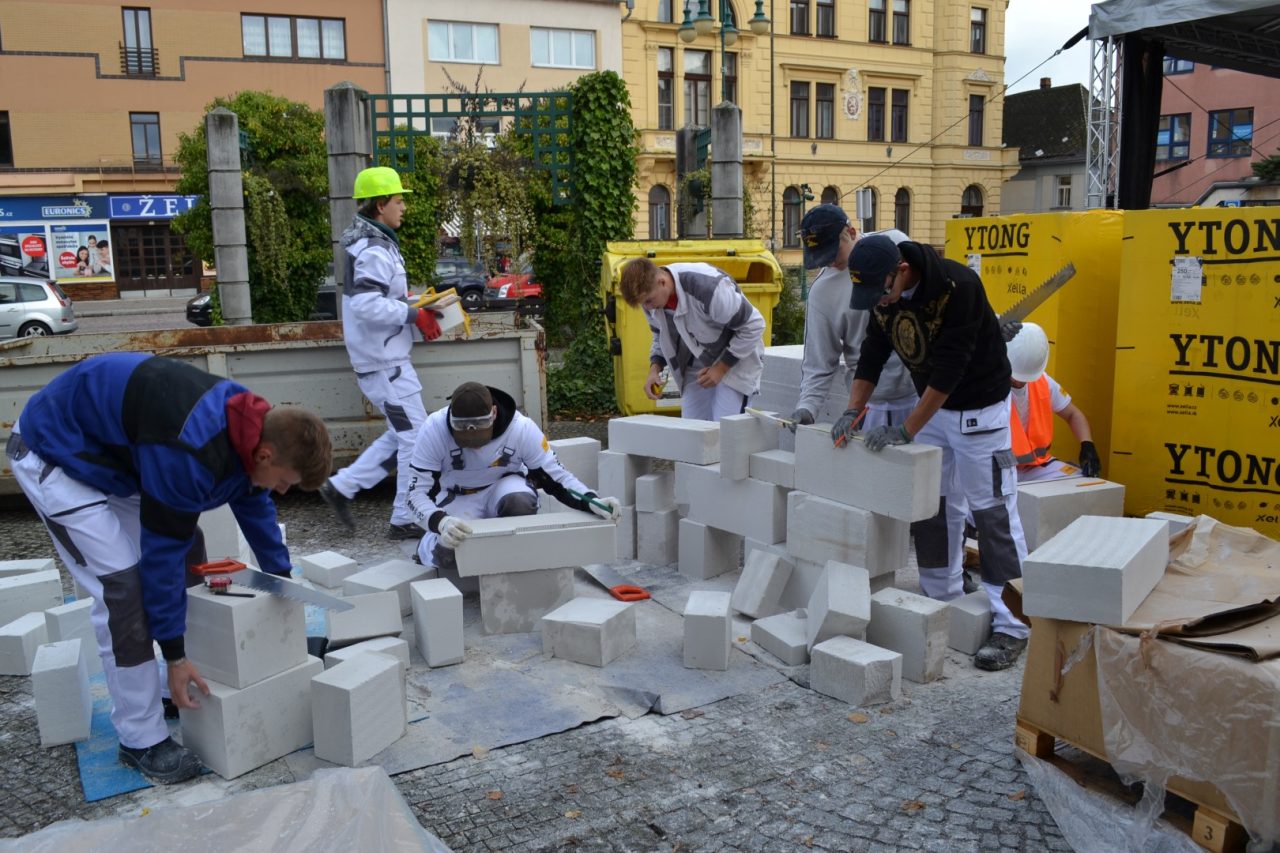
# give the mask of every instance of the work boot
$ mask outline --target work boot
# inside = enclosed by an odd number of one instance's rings
[[[426,531],[416,523],[411,522],[403,524],[390,523],[387,537],[394,541],[413,539],[420,539],[425,535]]]
[[[330,506],[338,520],[350,531],[355,531],[356,523],[351,510],[352,499],[345,496],[332,485],[331,481],[327,480],[318,490],[320,497]]]
[[[979,650],[974,658],[975,666],[981,669],[995,671],[1007,669],[1013,665],[1027,645],[1027,640],[1023,638],[1017,638],[1001,632],[994,632],[987,641]]]
[[[160,784],[172,784],[182,782],[197,776],[201,772],[202,766],[200,760],[193,752],[178,744],[171,737],[148,748],[131,748],[119,744],[118,757],[121,764],[137,769],[150,781]]]
[[[967,570],[962,570],[962,586],[964,594],[969,594],[977,591],[981,588],[979,584]]]

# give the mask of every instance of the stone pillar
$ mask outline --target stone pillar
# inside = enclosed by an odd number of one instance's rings
[[[712,233],[715,238],[737,238],[743,236],[743,187],[741,110],[736,104],[725,101],[712,109],[711,180]]]
[[[342,310],[342,294],[345,281],[345,253],[339,242],[341,234],[351,224],[358,206],[352,197],[355,175],[371,164],[372,130],[369,106],[363,98],[365,92],[350,82],[342,82],[324,91],[325,134],[327,147],[332,248],[334,261],[334,274],[337,290],[335,304],[340,319]]]
[[[252,323],[247,254],[238,118],[232,111],[219,107],[206,114],[207,160],[217,283],[223,321],[229,325],[246,325]]]

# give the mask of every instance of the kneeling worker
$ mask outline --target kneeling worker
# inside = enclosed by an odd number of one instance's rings
[[[520,412],[509,394],[476,382],[465,382],[452,393],[449,405],[430,414],[420,430],[412,458],[407,504],[421,526],[428,531],[419,542],[417,556],[421,564],[456,571],[455,549],[472,533],[467,519],[533,515],[538,511],[538,487],[565,504],[616,521],[621,503],[614,497],[599,498],[560,463],[540,427]],[[569,495],[570,489],[582,497]]]

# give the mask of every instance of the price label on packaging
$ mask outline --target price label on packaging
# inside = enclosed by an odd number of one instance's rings
[[[1173,259],[1171,278],[1171,302],[1201,302],[1202,278],[1202,264],[1200,258],[1189,256],[1180,256]]]

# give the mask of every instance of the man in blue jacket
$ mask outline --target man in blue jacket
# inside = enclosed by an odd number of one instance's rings
[[[160,675],[151,642],[158,643],[165,661],[170,695],[178,708],[198,708],[200,702],[187,691],[192,685],[208,696],[208,686],[185,654],[186,580],[189,555],[204,552],[197,524],[200,513],[228,503],[264,571],[287,576],[292,564],[280,535],[270,491],[282,494],[293,486],[316,490],[331,470],[331,445],[323,420],[301,409],[272,405],[237,384],[178,361],[136,353],[115,353],[90,358],[64,372],[29,399],[5,447],[15,478],[46,525],[62,561],[93,600],[91,619],[113,704],[112,721],[119,737],[119,760],[158,783],[174,783],[193,777],[201,770],[198,757],[169,738],[162,708]]]

